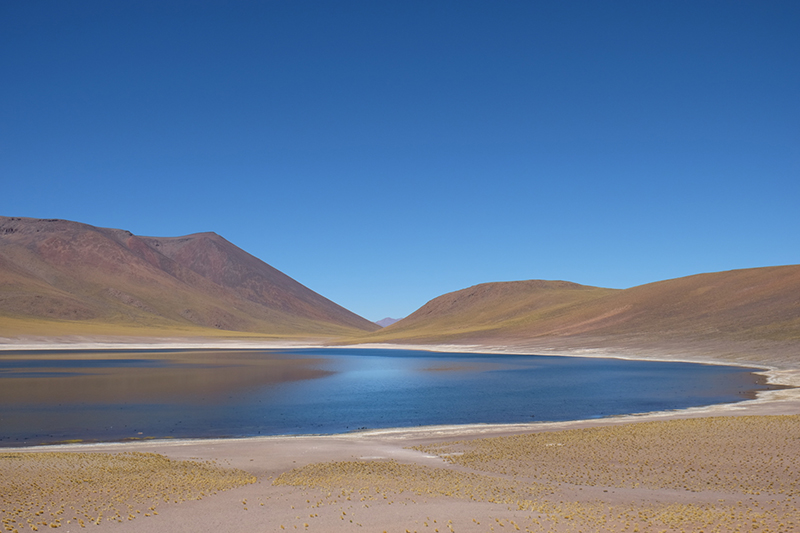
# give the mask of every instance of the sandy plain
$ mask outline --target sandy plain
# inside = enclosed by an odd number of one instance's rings
[[[800,388],[761,392],[755,400],[671,412],[651,413],[587,421],[388,429],[330,436],[271,437],[217,440],[167,440],[0,449],[0,517],[4,531],[143,531],[320,531],[446,532],[451,531],[670,531],[800,531]],[[74,339],[53,344],[35,340],[3,344],[6,349],[110,348],[220,348],[299,347],[308,343],[262,343],[183,341],[123,342],[100,339]],[[790,365],[761,365],[738,360],[733,363],[762,367],[770,382],[797,386],[799,373]],[[628,353],[564,351],[558,355],[634,357]],[[485,346],[423,346],[428,350],[491,351]],[[657,357],[649,353],[651,359],[717,362],[704,356]],[[499,346],[494,351],[525,353],[524,347]]]

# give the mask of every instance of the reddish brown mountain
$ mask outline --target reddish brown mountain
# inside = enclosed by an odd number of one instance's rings
[[[127,231],[95,227],[71,221],[0,217],[0,334],[13,334],[14,327],[23,323],[44,335],[50,327],[58,331],[119,332],[119,328],[138,327],[143,332],[181,330],[196,332],[198,327],[279,335],[348,335],[379,329],[376,325],[352,313],[314,292],[214,233],[204,233],[172,238],[138,237]]]

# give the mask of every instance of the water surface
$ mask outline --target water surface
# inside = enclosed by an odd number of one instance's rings
[[[0,446],[83,440],[117,440],[135,438],[249,436],[258,435],[336,433],[362,429],[448,424],[501,423],[572,420],[736,402],[766,388],[750,368],[589,358],[424,352],[405,350],[322,348],[300,350],[172,351],[11,352],[0,355]]]

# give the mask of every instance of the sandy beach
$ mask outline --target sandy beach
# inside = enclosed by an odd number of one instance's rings
[[[727,405],[573,422],[385,429],[330,436],[269,437],[215,440],[159,440],[102,444],[77,444],[0,450],[3,531],[27,531],[47,529],[110,531],[442,531],[789,531],[800,526],[800,439],[800,388],[760,392],[757,399]],[[180,487],[161,487],[156,495],[147,482],[138,487],[124,481],[103,481],[104,498],[89,490],[80,493],[68,466],[83,456],[74,454],[95,454],[113,462],[132,457],[154,476],[174,468],[194,468]],[[164,341],[124,345],[128,348],[232,348],[299,347],[304,343],[264,344],[221,341],[212,346],[199,342]],[[73,342],[67,343],[5,343],[5,349],[120,348],[120,342]],[[793,368],[762,366],[770,382],[795,386],[798,374]],[[34,501],[19,488],[39,476],[54,484]],[[490,351],[485,347],[425,346],[419,349]],[[112,469],[85,463],[83,483],[91,484],[94,469]],[[21,459],[35,453],[56,454],[40,456],[22,466]],[[499,352],[519,348],[496,347]]]

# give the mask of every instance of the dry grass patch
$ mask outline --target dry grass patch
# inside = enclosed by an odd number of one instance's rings
[[[15,532],[32,530],[36,531],[43,527],[55,528],[68,524],[83,526],[92,523],[98,524],[103,520],[121,521],[156,515],[159,504],[200,499],[204,496],[255,482],[255,477],[241,470],[222,467],[212,462],[181,461],[171,460],[161,455],[149,453],[125,453],[117,454],[95,453],[0,453],[0,514],[4,531]]]
[[[474,440],[418,447],[420,451],[443,456],[448,461],[477,470],[524,477],[552,483],[557,482],[579,485],[627,488],[666,489],[755,495],[765,494],[800,496],[800,415],[780,416],[719,417],[642,423]]]
[[[419,451],[442,456],[451,466],[438,468],[380,460],[312,464],[281,474],[274,484],[298,486],[318,492],[309,499],[309,514],[314,517],[322,506],[341,506],[341,520],[366,519],[366,508],[391,509],[408,507],[388,531],[491,531],[643,533],[736,532],[778,533],[800,530],[800,416],[773,416],[769,417],[727,417],[640,423],[616,426],[468,440],[416,447]],[[456,512],[448,505],[447,498],[482,503]],[[423,504],[439,520],[421,520],[416,504]],[[444,504],[440,507],[429,507],[434,500]],[[494,503],[488,511],[485,502]]]
[[[479,474],[461,472],[443,468],[435,468],[381,460],[377,461],[353,461],[310,464],[282,474],[274,481],[274,485],[289,485],[320,489],[329,493],[338,492],[344,497],[357,495],[364,499],[386,499],[389,494],[402,494],[406,492],[420,496],[446,496],[465,499],[501,503],[517,503],[521,500],[529,500],[553,491],[547,487],[537,484],[520,485],[511,481]]]

